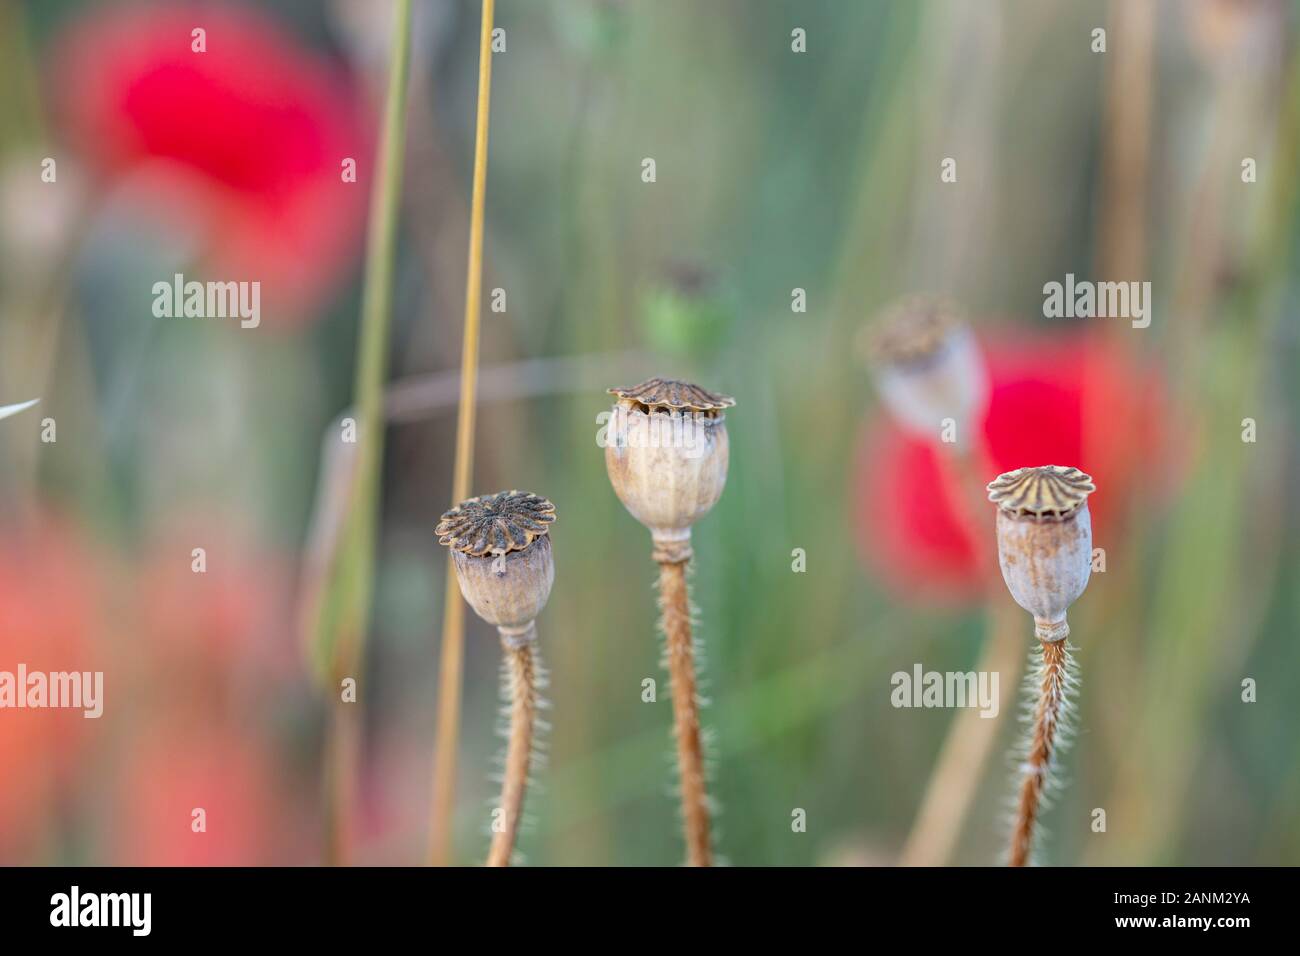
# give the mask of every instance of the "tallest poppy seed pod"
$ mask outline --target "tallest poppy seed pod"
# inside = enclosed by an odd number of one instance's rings
[[[615,492],[631,514],[652,532],[656,559],[677,562],[690,560],[690,527],[714,506],[723,492],[728,471],[729,447],[724,410],[735,405],[734,399],[680,381],[654,378],[634,387],[609,389],[616,398],[605,442],[606,467]]]
[[[1048,466],[1020,468],[1003,474],[988,485],[989,499],[998,505],[997,530],[999,561],[1004,580],[1017,603],[1034,616],[1037,636],[1044,642],[1060,641],[1070,635],[1065,612],[1083,592],[1089,580],[1092,561],[1092,539],[1087,497],[1096,489],[1090,477],[1075,467]]]

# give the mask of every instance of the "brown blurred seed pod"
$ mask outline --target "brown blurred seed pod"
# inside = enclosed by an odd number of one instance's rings
[[[929,295],[909,295],[887,306],[860,333],[857,344],[859,353],[873,371],[876,385],[892,416],[906,429],[932,439],[939,434],[944,420],[951,418],[957,425],[957,445],[968,446],[973,421],[987,399],[988,386],[984,363],[963,311],[950,301]]]

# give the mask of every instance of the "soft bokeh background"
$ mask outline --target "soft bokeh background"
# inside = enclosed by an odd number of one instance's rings
[[[660,671],[648,536],[610,492],[595,434],[607,387],[667,373],[733,394],[731,475],[721,505],[696,528],[696,573],[721,854],[737,865],[897,862],[954,711],[891,708],[893,672],[975,668],[988,620],[972,573],[993,523],[973,537],[944,498],[936,449],[894,431],[853,346],[864,321],[896,296],[928,289],[968,307],[995,384],[981,439],[999,468],[1065,457],[1099,478],[1097,540],[1108,560],[1071,616],[1083,674],[1077,733],[1043,857],[1049,863],[1300,863],[1300,527],[1297,350],[1300,106],[1296,5],[1278,0],[911,2],[883,0],[500,0],[508,50],[495,58],[487,206],[486,289],[506,289],[506,312],[485,311],[475,489],[529,488],[557,502],[555,590],[539,627],[551,674],[548,749],[521,849],[532,864],[674,864],[680,861],[665,675]],[[0,405],[40,396],[40,406],[0,423],[0,668],[105,670],[105,717],[0,710],[0,861],[11,863],[312,863],[322,859],[321,761],[329,710],[304,658],[298,621],[326,441],[351,403],[366,209],[386,61],[388,4],[364,1],[155,4],[46,1],[0,5]],[[355,859],[415,864],[425,851],[444,559],[431,528],[449,503],[477,59],[478,4],[418,0],[390,373],[396,387],[385,458],[376,604],[366,650]],[[455,855],[464,864],[482,859],[498,751],[496,635],[470,617]],[[1152,281],[1155,321],[1043,319],[1042,285],[1066,276]],[[262,281],[262,323],[153,317],[151,285],[179,271],[190,279]],[[1015,721],[1004,719],[952,860],[988,864],[1001,854]],[[209,31],[202,63],[188,49],[193,25]],[[942,158],[957,158],[958,182],[939,182]],[[659,703],[642,703],[643,678],[659,680]],[[208,833],[190,833],[195,806],[207,809]],[[342,158],[357,158],[358,183],[341,181]],[[1107,27],[1107,53],[1091,52],[1095,27]],[[41,182],[42,158],[57,160],[57,182]],[[1108,810],[1107,833],[1090,830],[1095,807]],[[642,158],[656,159],[657,182],[641,182]],[[792,29],[807,31],[807,53],[791,52]],[[791,832],[793,809],[807,810],[807,833]],[[1258,182],[1242,183],[1243,158],[1257,161]],[[1258,702],[1242,703],[1243,679],[1258,682]],[[793,288],[806,289],[807,312],[791,312]],[[206,549],[207,573],[190,571],[195,547]]]

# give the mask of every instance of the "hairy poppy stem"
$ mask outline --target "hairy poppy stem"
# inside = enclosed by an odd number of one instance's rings
[[[536,649],[536,629],[531,623],[522,635],[502,633],[502,642],[506,663],[511,711],[504,777],[498,809],[501,815],[499,829],[494,825],[494,833],[487,861],[489,867],[508,867],[516,842],[522,813],[531,761],[538,699],[538,678],[539,662]]]
[[[1024,766],[1024,776],[1017,804],[1009,861],[1011,866],[1026,866],[1032,848],[1034,831],[1041,807],[1043,792],[1049,778],[1058,743],[1058,736],[1063,715],[1069,679],[1067,671],[1070,662],[1066,640],[1041,642],[1040,683],[1029,748]]]
[[[1073,467],[1050,465],[1019,468],[1000,475],[988,484],[989,499],[997,505],[996,530],[1000,568],[1012,598],[1032,616],[1043,656],[1028,689],[1037,697],[1030,737],[1024,753],[1024,777],[1017,805],[1009,862],[1014,866],[1026,866],[1032,846],[1036,821],[1042,809],[1043,795],[1062,743],[1061,725],[1068,709],[1067,695],[1077,684],[1070,670],[1068,609],[1085,591],[1091,572],[1092,548],[1091,517],[1086,498],[1097,489],[1090,476]]]
[[[472,472],[482,278],[484,214],[492,58],[491,41],[494,17],[494,0],[483,0],[481,19],[477,113],[461,373],[452,501],[458,502],[468,498]],[[444,590],[444,606],[431,808],[429,862],[438,867],[449,862],[459,731],[464,631],[464,606],[458,592],[454,568],[449,561]]]
[[[636,386],[609,389],[619,399],[613,410],[616,422],[605,445],[606,467],[614,490],[628,511],[652,533],[652,558],[659,566],[659,600],[671,685],[683,820],[689,865],[712,866],[709,811],[701,742],[689,596],[686,573],[692,557],[691,527],[718,502],[724,489],[729,463],[729,441],[724,412],[735,405],[734,399],[679,380],[654,377]],[[683,431],[680,440],[661,441],[665,429],[691,421],[690,435]]]
[[[687,560],[659,562],[659,582],[662,624],[666,639],[666,653],[670,676],[684,828],[689,864],[693,866],[712,866],[710,823],[701,740],[688,588],[686,577]]]

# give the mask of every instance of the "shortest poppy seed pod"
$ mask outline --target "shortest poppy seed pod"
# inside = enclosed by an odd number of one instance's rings
[[[908,430],[933,439],[946,419],[950,418],[957,424],[957,444],[968,445],[970,426],[987,398],[988,386],[983,359],[962,311],[954,304],[930,295],[911,295],[889,306],[860,333],[858,348],[873,371],[877,387],[892,416]]]
[[[496,626],[505,640],[516,643],[530,640],[536,634],[533,622],[547,602],[555,575],[548,527],[555,519],[555,505],[540,496],[514,490],[468,499],[443,514],[436,530],[441,543],[450,547],[462,595],[480,618]]]
[[[999,561],[1003,577],[1014,600],[1034,617],[1036,636],[1046,644],[1063,640],[1070,634],[1065,612],[1087,587],[1092,565],[1092,540],[1087,498],[1095,489],[1091,477],[1076,468],[1051,465],[1021,468],[1001,475],[988,485],[989,499],[998,505],[997,530]]]
[[[616,398],[605,444],[606,465],[613,488],[629,512],[652,532],[656,560],[677,563],[691,559],[690,527],[717,503],[725,486],[729,460],[729,447],[724,410],[735,405],[734,399],[679,381],[654,377],[635,387],[608,389]]]

